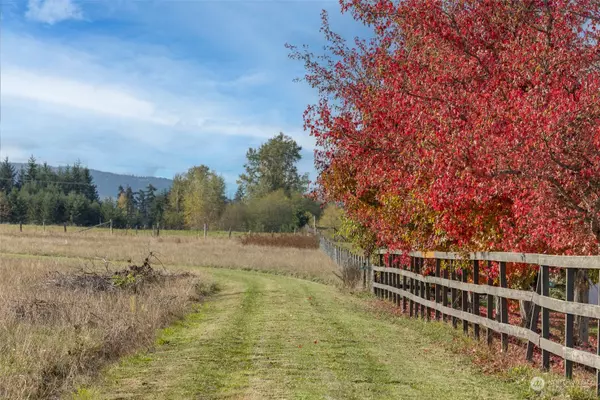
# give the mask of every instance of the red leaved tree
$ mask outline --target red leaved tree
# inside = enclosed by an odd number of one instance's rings
[[[600,235],[600,101],[599,49],[597,24],[600,20],[600,2],[593,0],[487,0],[377,1],[353,0],[341,2],[342,12],[350,12],[355,19],[372,28],[373,38],[349,44],[331,30],[324,13],[322,30],[330,44],[326,55],[317,57],[306,49],[292,48],[292,57],[304,60],[307,70],[306,81],[319,90],[320,100],[305,112],[305,125],[321,147],[316,156],[321,194],[326,200],[342,202],[348,215],[377,234],[380,244],[404,250],[415,248],[468,251],[494,250],[575,254],[597,254]],[[578,293],[586,293],[586,277],[581,275]],[[518,271],[519,279],[526,280],[533,275]]]

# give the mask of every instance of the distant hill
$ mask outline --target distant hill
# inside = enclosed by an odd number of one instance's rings
[[[151,183],[159,192],[165,189],[169,189],[173,183],[171,179],[155,177],[142,177],[131,175],[118,174],[91,169],[90,170],[91,174],[97,187],[98,193],[101,199],[108,197],[116,197],[119,186],[130,186],[134,192],[141,189],[145,189]],[[25,164],[13,163],[18,171]]]

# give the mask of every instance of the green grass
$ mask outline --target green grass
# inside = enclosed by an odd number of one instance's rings
[[[97,386],[80,388],[74,397],[78,399],[379,399],[510,399],[525,398],[532,394],[526,381],[516,383],[496,377],[483,375],[473,368],[468,358],[451,353],[449,349],[458,334],[446,325],[393,317],[385,313],[373,313],[372,300],[344,294],[329,286],[287,277],[232,270],[208,270],[223,290],[180,323],[163,331],[158,339],[156,351],[127,358],[106,371]]]

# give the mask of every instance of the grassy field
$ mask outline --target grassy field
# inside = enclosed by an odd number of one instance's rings
[[[158,341],[163,344],[154,352],[129,357],[107,371],[103,383],[79,390],[79,398],[110,399],[348,399],[520,399],[528,394],[528,388],[477,373],[464,357],[458,357],[443,350],[443,342],[453,341],[454,333],[445,326],[437,324],[424,324],[414,320],[387,318],[370,312],[364,301],[317,283],[250,272],[216,270],[210,272],[224,290],[183,322],[164,331]]]
[[[244,245],[238,238],[201,238],[178,236],[149,237],[112,235],[94,230],[78,234],[55,231],[12,231],[0,229],[0,358],[0,398],[19,399],[41,398],[114,399],[397,399],[492,399],[535,398],[525,379],[511,380],[483,374],[474,368],[465,354],[459,355],[449,350],[461,334],[444,325],[394,317],[391,313],[377,311],[379,302],[369,296],[351,295],[337,288],[336,267],[320,250]],[[115,274],[132,263],[138,263],[151,252],[156,255],[154,270],[183,277],[163,280],[138,290],[99,291],[84,285],[56,285],[57,281],[108,274],[110,284],[128,282],[128,276]],[[212,293],[217,286],[221,291],[198,303],[203,296]]]
[[[0,230],[0,254],[78,258],[82,263],[103,265],[103,260],[114,262],[124,262],[128,260],[139,260],[152,251],[164,265],[193,266],[206,266],[267,271],[286,274],[307,279],[317,280],[327,283],[334,283],[337,279],[334,275],[335,267],[324,254],[317,249],[302,249],[248,245],[243,245],[238,238],[201,238],[177,236],[148,237],[142,236],[121,236],[108,234],[104,231],[92,231],[76,233],[25,231],[21,233],[13,231],[4,231]]]

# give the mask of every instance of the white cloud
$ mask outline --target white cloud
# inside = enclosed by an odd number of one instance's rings
[[[82,19],[83,16],[80,7],[74,4],[72,0],[29,0],[27,11],[25,15],[27,19],[52,24],[66,20],[73,19]]]
[[[92,85],[82,82],[61,77],[56,77],[38,74],[22,69],[5,69],[1,71],[2,83],[2,96],[15,97],[50,103],[116,117],[129,118],[162,125],[173,125],[177,120],[174,116],[159,115],[154,104],[129,94],[126,90],[116,87]]]
[[[232,183],[243,164],[247,147],[255,147],[281,131],[291,136],[308,151],[314,147],[314,140],[301,130],[301,112],[291,118],[286,111],[292,108],[288,102],[295,97],[281,83],[273,84],[278,79],[270,70],[255,66],[224,69],[203,63],[203,57],[183,57],[173,54],[166,46],[105,36],[76,35],[67,37],[34,36],[11,30],[3,32],[1,80],[1,101],[3,121],[3,156],[7,155],[14,161],[22,161],[33,153],[41,160],[54,164],[71,163],[78,158],[93,168],[118,172],[149,173],[153,171],[162,176],[168,176],[202,162],[227,175],[228,183]]]
[[[42,108],[60,116],[52,125],[65,125],[64,121],[73,126],[113,129],[117,126],[126,126],[130,120],[131,129],[118,129],[117,135],[144,137],[144,142],[163,143],[175,134],[197,137],[236,136],[264,140],[281,131],[291,135],[305,148],[313,148],[312,139],[275,112],[272,105],[265,107],[252,96],[241,96],[239,91],[251,90],[268,82],[268,74],[258,71],[242,73],[232,79],[219,79],[215,72],[210,72],[198,64],[176,59],[164,47],[139,45],[106,38],[92,38],[87,41],[71,41],[69,46],[59,42],[44,40],[9,33],[4,36],[3,49],[4,62],[0,71],[2,82],[1,94],[4,106],[18,101],[20,110],[30,108],[33,116]],[[157,129],[144,128],[140,124],[153,124]]]

